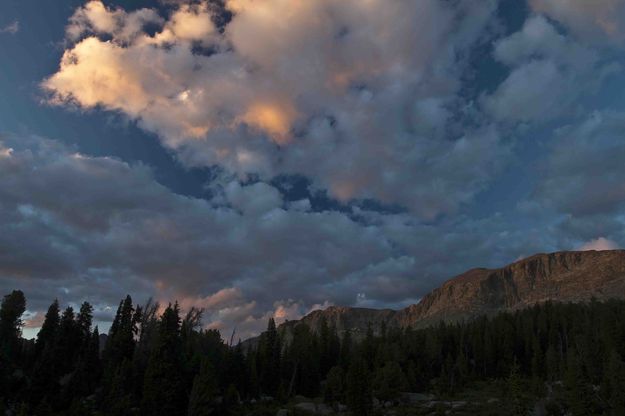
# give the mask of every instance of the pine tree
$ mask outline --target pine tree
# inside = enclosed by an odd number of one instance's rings
[[[572,347],[568,352],[567,359],[567,368],[564,377],[564,385],[566,392],[566,402],[572,416],[583,416],[592,414],[592,407],[590,399],[593,394],[589,386],[577,353]]]
[[[368,416],[372,414],[372,395],[370,377],[368,367],[364,360],[358,357],[352,361],[347,377],[347,390],[346,392],[347,404],[354,415],[363,416]]]
[[[612,350],[609,355],[604,374],[604,379],[601,388],[601,393],[602,395],[609,405],[609,415],[625,415],[625,364],[618,353]]]
[[[81,344],[88,344],[91,339],[91,329],[93,317],[93,307],[87,302],[83,302],[76,320],[77,327],[80,335],[80,340]]]
[[[208,359],[203,359],[201,365],[200,372],[195,376],[190,394],[188,410],[187,416],[206,416],[214,414],[215,410],[215,399],[218,394],[218,385],[215,372],[212,365]]]
[[[103,390],[105,398],[105,402],[110,406],[115,406],[124,400],[129,400],[128,395],[134,391],[133,386],[133,377],[132,364],[135,346],[134,336],[137,332],[136,322],[134,315],[135,310],[132,303],[132,298],[128,295],[125,299],[121,301],[117,310],[116,315],[110,329],[106,344],[102,355],[102,359],[104,368],[103,375]],[[120,379],[126,377],[128,379]]]
[[[183,415],[187,409],[186,396],[184,389],[182,357],[182,348],[180,334],[180,320],[178,303],[172,307],[171,303],[163,313],[159,323],[159,334],[157,344],[151,354],[144,380],[142,408],[146,415],[155,416],[170,416]]]
[[[57,352],[58,338],[60,327],[60,312],[58,300],[55,300],[49,307],[44,319],[41,330],[39,331],[35,345],[35,362],[33,367],[32,382],[30,393],[31,403],[36,404],[41,403],[41,409],[47,409],[49,406],[49,401],[54,400],[58,397],[59,385],[58,381],[60,364],[58,362],[62,359]]]
[[[248,375],[249,383],[248,394],[249,398],[255,399],[259,397],[260,393],[260,387],[258,373],[258,369],[256,357],[256,354],[252,353],[250,350],[247,355],[248,359]]]
[[[344,400],[345,388],[345,374],[343,370],[340,366],[336,366],[331,368],[327,375],[324,391],[324,398],[325,402],[332,405],[340,402]]]
[[[18,341],[21,334],[22,321],[21,318],[26,309],[26,301],[23,292],[14,290],[11,294],[5,296],[0,307],[0,355],[4,355],[7,361],[11,361],[15,359],[18,351]]]
[[[374,391],[377,398],[384,401],[392,401],[396,400],[401,392],[408,390],[408,385],[405,374],[403,372],[399,364],[395,361],[389,361],[383,367],[378,368],[374,379]]]
[[[234,384],[230,384],[226,390],[223,401],[223,405],[222,414],[231,415],[236,414],[236,410],[240,403],[240,397],[239,393]]]
[[[554,345],[550,344],[547,349],[545,356],[546,366],[546,375],[548,380],[553,381],[558,379],[560,374],[560,365],[558,355],[554,346]]]
[[[78,355],[78,359],[75,372],[72,378],[70,388],[73,397],[84,397],[93,393],[96,388],[99,381],[101,369],[100,370],[99,347],[99,332],[97,326],[84,343]]]
[[[137,331],[136,323],[134,317],[134,308],[132,303],[132,299],[129,294],[120,304],[113,322],[109,331],[109,335],[103,353],[103,357],[108,367],[113,370],[125,359],[131,359],[134,352],[134,336]]]
[[[69,373],[73,370],[73,365],[76,359],[76,354],[81,345],[81,339],[79,330],[75,321],[75,315],[72,307],[68,306],[63,313],[60,320],[56,351],[58,355],[58,369],[59,375],[63,376]]]
[[[349,367],[352,351],[352,339],[350,330],[349,329],[344,332],[342,342],[341,340],[340,351],[339,362],[344,371],[347,371]]]
[[[21,317],[25,310],[26,306],[26,301],[22,291],[14,291],[10,294],[5,296],[0,307],[0,412],[3,405],[3,398],[15,395],[15,383],[10,380],[10,376],[14,369],[19,365],[18,361],[20,350],[20,341],[22,322]]]
[[[521,383],[521,378],[519,373],[520,369],[515,356],[507,382],[508,388],[508,392],[511,406],[510,411],[510,416],[525,416],[527,413],[527,408],[523,392],[523,387]]]
[[[51,347],[54,342],[55,342],[60,320],[60,310],[58,300],[54,300],[54,302],[50,305],[46,314],[41,328],[37,336],[35,351],[37,356],[40,356],[45,347]]]
[[[262,359],[261,366],[262,371],[261,376],[261,388],[264,393],[275,397],[277,393],[280,382],[280,373],[281,369],[280,365],[281,347],[274,318],[270,318],[268,323],[267,330],[263,335],[261,339],[261,355]]]

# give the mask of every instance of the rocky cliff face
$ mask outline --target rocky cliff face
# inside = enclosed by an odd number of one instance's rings
[[[565,302],[587,301],[594,297],[600,300],[612,298],[625,298],[625,250],[562,252],[535,255],[498,269],[473,269],[446,282],[426,296],[418,303],[399,311],[341,307],[332,307],[322,311],[315,311],[298,321],[293,321],[285,324],[285,329],[301,322],[308,324],[312,329],[317,329],[322,318],[326,318],[329,324],[334,324],[340,332],[347,330],[363,334],[370,322],[374,329],[379,329],[383,323],[390,327],[424,327],[442,321],[451,322],[470,319],[479,315],[492,314],[502,311],[519,309],[550,300]]]

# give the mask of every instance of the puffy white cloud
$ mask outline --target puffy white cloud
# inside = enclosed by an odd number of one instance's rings
[[[282,204],[282,197],[277,189],[262,182],[246,186],[242,186],[238,181],[232,181],[225,186],[224,191],[226,198],[234,208],[241,210],[245,215],[258,215],[266,213],[276,208],[280,208]]]
[[[599,251],[606,250],[611,250],[620,249],[617,243],[603,237],[599,237],[599,238],[589,241],[581,246],[580,245],[579,250],[584,251],[595,250]]]
[[[451,111],[467,105],[460,93],[463,73],[472,47],[487,34],[497,2],[464,0],[452,4],[433,0],[409,2],[323,0],[314,2],[227,0],[226,7],[235,14],[221,34],[210,21],[212,11],[206,2],[178,6],[162,20],[155,33],[133,30],[139,25],[128,22],[134,14],[149,15],[145,10],[133,12],[107,9],[97,0],[76,11],[68,29],[71,42],[61,61],[60,69],[42,83],[54,104],[70,103],[86,109],[99,107],[123,113],[156,134],[190,166],[209,166],[217,164],[242,177],[251,172],[266,180],[278,174],[304,174],[312,179],[316,187],[328,189],[331,195],[344,201],[354,198],[374,198],[390,204],[403,205],[427,220],[456,210],[484,187],[506,150],[493,126],[481,125],[458,132]],[[159,22],[155,16],[140,21]],[[460,158],[470,153],[468,163]]]
[[[149,24],[162,24],[162,19],[154,10],[148,9],[142,9],[128,13],[121,9],[113,9],[107,8],[100,0],[91,0],[82,7],[78,8],[70,18],[69,23],[66,28],[66,33],[69,40],[74,41],[79,39],[87,33],[92,33],[113,36],[116,40],[124,42],[129,42],[142,32],[145,26]]]

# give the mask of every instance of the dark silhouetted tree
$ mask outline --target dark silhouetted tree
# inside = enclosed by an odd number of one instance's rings
[[[192,387],[189,399],[188,416],[206,416],[215,414],[216,403],[215,400],[219,392],[217,377],[212,365],[208,359],[203,359],[201,365],[200,372],[195,376]]]
[[[187,405],[187,396],[184,389],[182,354],[182,348],[180,332],[180,322],[179,307],[177,303],[167,307],[160,318],[158,338],[156,345],[151,354],[145,374],[143,389],[142,409],[146,415],[157,416],[173,416],[186,414]]]
[[[370,381],[370,376],[368,367],[362,358],[356,358],[352,360],[347,376],[346,397],[348,406],[354,415],[367,416],[372,414],[372,391]]]

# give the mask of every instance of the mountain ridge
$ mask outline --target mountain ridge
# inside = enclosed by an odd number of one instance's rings
[[[539,253],[495,269],[473,268],[446,281],[426,295],[418,302],[400,310],[360,308],[341,306],[332,306],[322,310],[315,310],[298,320],[288,321],[279,326],[282,331],[290,332],[290,328],[301,323],[307,324],[315,332],[324,318],[341,333],[349,330],[357,336],[364,334],[369,324],[377,331],[382,327],[421,328],[441,322],[457,322],[483,315],[491,315],[504,311],[512,311],[548,301],[571,302],[589,301],[593,298],[604,300],[612,298],[625,298],[625,250],[592,251],[564,251],[549,253]]]

